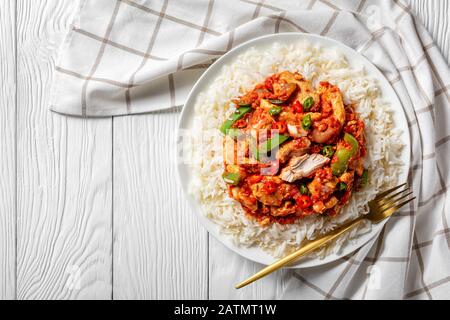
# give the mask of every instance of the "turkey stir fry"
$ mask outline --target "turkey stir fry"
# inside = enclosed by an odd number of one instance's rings
[[[366,154],[366,141],[364,133],[364,122],[358,117],[353,105],[345,105],[339,88],[327,82],[321,82],[316,88],[300,74],[285,71],[271,76],[250,91],[230,102],[235,106],[235,110],[219,129],[224,135],[224,161],[225,169],[223,177],[228,186],[230,196],[241,204],[246,213],[257,220],[262,226],[272,223],[291,224],[304,217],[312,215],[338,215],[343,206],[347,204],[353,191],[363,187],[367,184],[368,173],[363,166],[363,159]]]

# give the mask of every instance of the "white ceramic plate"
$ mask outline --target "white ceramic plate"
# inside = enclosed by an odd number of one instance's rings
[[[331,39],[319,36],[299,33],[286,33],[282,34],[270,35],[251,40],[237,47],[219,59],[202,75],[190,93],[180,118],[179,130],[190,130],[194,116],[194,108],[198,94],[206,89],[208,85],[218,74],[223,66],[233,63],[236,57],[252,47],[263,49],[274,42],[283,43],[291,43],[298,41],[306,40],[313,44],[318,44],[324,47],[336,48],[345,55],[351,66],[363,66],[369,76],[378,80],[383,99],[391,102],[394,123],[396,127],[402,130],[401,140],[405,146],[402,153],[401,159],[404,165],[399,178],[399,183],[406,182],[408,169],[410,165],[410,139],[407,121],[402,105],[390,84],[380,71],[367,59],[346,45]],[[199,203],[189,194],[188,189],[192,173],[190,167],[178,159],[178,170],[180,182],[191,206],[196,213],[199,220],[212,235],[232,250],[246,258],[265,265],[273,263],[275,259],[258,247],[251,248],[239,247],[234,244],[229,237],[220,233],[219,227],[203,215]],[[371,231],[346,244],[339,254],[331,254],[322,259],[316,258],[305,258],[290,267],[293,268],[304,268],[318,266],[332,262],[355,251],[378,235],[385,222],[373,226]],[[176,154],[181,155],[181,149]]]

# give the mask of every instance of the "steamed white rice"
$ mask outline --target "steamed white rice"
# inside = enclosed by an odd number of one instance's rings
[[[199,202],[205,215],[219,226],[222,232],[231,237],[238,246],[257,246],[274,256],[278,257],[298,247],[306,239],[310,240],[349,220],[368,213],[367,203],[374,198],[379,191],[395,184],[401,165],[398,160],[403,146],[399,139],[400,132],[395,129],[392,120],[389,103],[382,100],[380,91],[375,80],[370,78],[362,68],[352,68],[342,53],[334,49],[318,47],[306,42],[299,42],[288,46],[277,43],[263,50],[252,48],[243,53],[232,63],[223,67],[214,81],[210,83],[207,89],[198,96],[195,108],[194,132],[195,142],[191,144],[193,160],[191,164],[195,173],[190,189]],[[285,70],[299,72],[316,86],[319,81],[328,81],[338,86],[342,90],[346,104],[354,101],[357,105],[357,111],[366,124],[368,154],[365,160],[365,166],[370,172],[369,184],[363,191],[353,194],[350,202],[337,217],[310,216],[291,225],[273,224],[265,228],[245,215],[241,205],[229,197],[225,183],[222,178],[224,168],[223,161],[223,138],[218,129],[230,113],[228,104],[231,99],[253,88],[255,84],[271,75]],[[371,225],[365,225],[338,240],[325,251],[321,252],[321,256],[331,252],[337,252],[357,235],[370,231]]]

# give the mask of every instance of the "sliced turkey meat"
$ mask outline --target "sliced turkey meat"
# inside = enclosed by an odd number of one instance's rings
[[[291,158],[288,164],[282,171],[280,175],[280,178],[285,181],[291,183],[302,178],[308,177],[322,167],[330,162],[330,159],[319,154],[315,154],[311,155],[307,154],[305,155]]]

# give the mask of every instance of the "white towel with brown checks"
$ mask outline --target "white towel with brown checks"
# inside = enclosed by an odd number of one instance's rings
[[[289,280],[283,297],[294,299],[389,299],[413,299],[450,298],[450,198],[447,191],[450,181],[450,108],[450,74],[448,66],[432,39],[421,24],[413,17],[408,6],[400,0],[209,0],[81,0],[81,9],[61,49],[54,85],[51,109],[59,113],[78,116],[95,117],[145,113],[182,106],[192,86],[211,62],[234,47],[248,40],[262,35],[283,32],[301,32],[319,34],[341,41],[367,57],[385,74],[401,99],[408,118],[412,145],[409,181],[418,199],[390,220],[379,237],[350,256],[330,265],[288,273]]]

